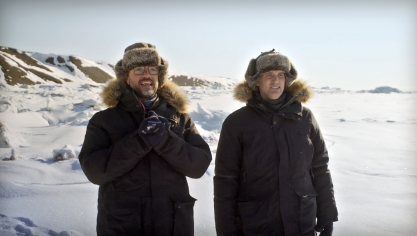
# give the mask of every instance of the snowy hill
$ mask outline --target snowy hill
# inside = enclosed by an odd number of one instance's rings
[[[229,78],[227,78],[216,76],[209,76],[198,74],[192,74],[185,72],[181,72],[171,71],[171,72],[168,79],[173,82],[180,86],[206,87],[210,87],[215,89],[218,88],[225,88],[229,89],[234,87],[237,83],[237,81]]]
[[[45,54],[33,52],[25,52],[12,48],[4,47],[0,47],[0,51],[1,81],[5,81],[9,85],[25,84],[29,85],[40,84],[59,84],[75,82],[79,82],[91,84],[103,83],[115,76],[114,75],[113,66],[108,63],[87,60],[77,56],[67,56],[52,54]]]

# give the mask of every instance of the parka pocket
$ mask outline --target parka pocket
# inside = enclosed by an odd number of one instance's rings
[[[174,230],[173,235],[176,236],[181,236],[194,235],[194,227],[193,208],[195,204],[196,199],[195,199],[190,196],[190,197],[181,201],[179,201],[172,199],[174,202]]]
[[[298,150],[303,150],[303,155],[307,157],[312,157],[312,156],[314,152],[314,147],[309,135],[309,134],[304,131],[298,130],[297,133],[296,137],[297,137],[295,144],[296,145],[297,145]]]
[[[256,235],[259,233],[260,227],[263,223],[262,223],[268,216],[264,214],[262,210],[263,202],[255,201],[257,202],[238,202],[238,207],[240,218],[241,227],[239,224],[239,226],[242,230],[245,235]]]
[[[299,201],[299,225],[301,233],[305,233],[310,231],[313,230],[316,223],[317,206],[316,197],[318,195],[314,189],[307,191],[304,189],[295,189],[295,193],[297,194]]]
[[[141,231],[141,205],[140,203],[141,199],[137,197],[139,195],[134,193],[128,192],[109,192],[105,194],[104,201],[106,235],[140,235]]]
[[[288,139],[290,156],[290,164],[296,168],[295,171],[302,171],[303,168],[310,166],[313,159],[314,153],[314,146],[310,138],[309,134],[304,131],[298,130],[294,131],[288,131],[287,133],[290,138]]]

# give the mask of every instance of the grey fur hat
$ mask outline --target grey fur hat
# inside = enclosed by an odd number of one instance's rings
[[[289,87],[297,77],[297,71],[292,64],[288,58],[288,57],[278,52],[274,52],[275,48],[270,51],[261,53],[256,59],[254,58],[250,60],[247,70],[245,74],[245,79],[252,90],[259,91],[256,85],[260,78],[261,74],[271,70],[281,70],[285,72],[286,81],[285,82],[286,87]]]
[[[115,67],[115,71],[117,79],[122,83],[126,84],[126,81],[129,71],[139,66],[159,66],[159,71],[158,80],[159,84],[158,88],[160,88],[164,85],[167,80],[168,74],[168,62],[158,54],[155,46],[151,44],[143,42],[139,42],[129,46],[125,49],[123,58],[116,63]]]

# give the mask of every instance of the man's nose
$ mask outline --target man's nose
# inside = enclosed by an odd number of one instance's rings
[[[143,76],[150,76],[149,70],[150,69],[146,68],[144,70]]]

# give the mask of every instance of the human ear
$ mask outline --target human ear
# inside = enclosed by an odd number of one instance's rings
[[[129,73],[128,75],[127,73],[126,80],[127,85],[130,85]]]

